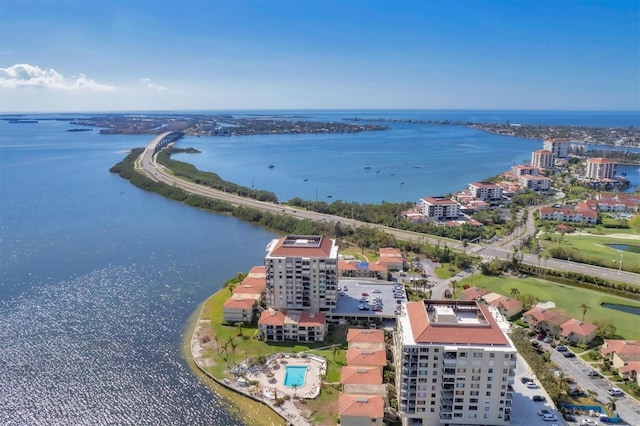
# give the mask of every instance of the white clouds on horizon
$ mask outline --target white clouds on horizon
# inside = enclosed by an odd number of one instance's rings
[[[161,92],[166,90],[166,87],[157,85],[158,84],[153,83],[151,79],[149,78],[144,78],[139,81],[143,84],[145,88]]]
[[[16,64],[6,68],[0,68],[0,87],[7,88],[36,88],[74,91],[78,90],[89,91],[113,91],[115,87],[108,85],[98,83],[82,74],[68,78],[66,78],[53,69],[45,70],[33,65],[25,64]]]

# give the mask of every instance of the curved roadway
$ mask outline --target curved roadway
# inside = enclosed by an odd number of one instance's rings
[[[365,226],[374,227],[392,235],[401,240],[432,244],[445,243],[453,249],[464,250],[463,244],[459,241],[431,236],[415,232],[396,229],[382,225],[368,223],[342,217],[293,208],[283,205],[251,199],[190,182],[175,176],[163,166],[157,163],[155,152],[157,145],[172,132],[167,132],[156,137],[145,149],[135,163],[135,167],[145,173],[150,179],[180,188],[187,192],[224,201],[236,206],[245,206],[273,213],[287,215],[298,218],[342,224],[353,227]],[[628,272],[554,259],[548,259],[545,263],[546,267],[557,270],[571,271],[626,283],[638,285],[640,281],[640,275]],[[495,258],[510,259],[513,251],[497,244],[486,246],[469,243],[466,248],[468,252],[480,255],[487,259]],[[533,265],[538,265],[540,261],[536,255],[524,254],[521,262]]]

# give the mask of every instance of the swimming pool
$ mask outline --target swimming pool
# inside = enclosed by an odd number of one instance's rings
[[[285,387],[293,387],[295,384],[298,388],[304,386],[306,377],[307,370],[307,366],[286,366],[286,372],[284,382]]]

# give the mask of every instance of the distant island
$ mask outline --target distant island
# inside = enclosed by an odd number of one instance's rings
[[[93,129],[87,128],[71,128],[73,129],[68,129],[67,132],[80,132],[93,131]]]
[[[156,114],[142,115],[110,114],[71,120],[69,124],[96,127],[101,128],[100,134],[158,134],[168,131],[176,131],[192,136],[225,136],[285,134],[334,133],[356,133],[366,131],[376,131],[387,130],[388,127],[377,124],[371,124],[339,122],[295,121],[289,118],[260,116],[244,118],[237,118],[231,115],[175,114]]]
[[[435,120],[381,118],[370,118],[354,117],[343,119],[352,122],[393,122],[406,123],[461,126],[476,129],[495,134],[534,139],[566,139],[572,142],[599,145],[607,145],[619,147],[640,147],[640,129],[631,126],[626,128],[559,125],[536,125],[513,123],[480,123],[465,121]]]

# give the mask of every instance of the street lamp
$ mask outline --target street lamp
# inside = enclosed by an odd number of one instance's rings
[[[624,253],[621,253],[621,255],[619,267],[619,271],[621,271],[623,262],[623,257]]]

